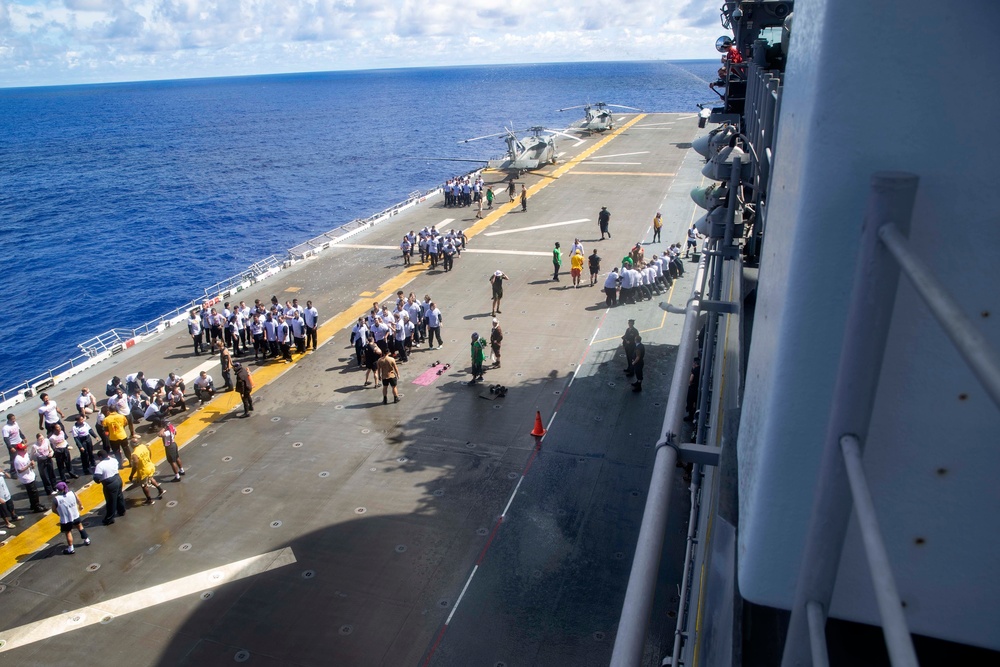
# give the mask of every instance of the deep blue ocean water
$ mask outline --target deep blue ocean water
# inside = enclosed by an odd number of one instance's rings
[[[380,70],[0,90],[0,228],[3,240],[2,267],[9,308],[25,312],[10,319],[0,342],[0,389],[5,390],[80,353],[76,344],[115,327],[135,327],[203,295],[203,290],[252,264],[356,218],[366,217],[405,198],[411,191],[432,189],[449,176],[470,171],[472,164],[406,159],[424,157],[488,158],[504,152],[500,139],[458,145],[460,140],[501,131],[504,125],[564,127],[583,117],[580,111],[557,113],[558,108],[600,100],[660,112],[696,111],[694,104],[713,99],[707,87],[719,63],[711,61],[584,63]]]

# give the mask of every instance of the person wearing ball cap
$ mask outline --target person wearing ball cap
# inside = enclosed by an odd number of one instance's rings
[[[67,555],[75,554],[72,531],[75,527],[80,534],[84,545],[90,545],[91,541],[81,519],[82,503],[73,491],[69,490],[68,485],[64,482],[56,483],[57,494],[54,498],[52,510],[59,517],[60,531],[66,535],[67,546],[62,552]]]
[[[501,312],[500,306],[503,295],[503,281],[510,279],[503,271],[498,270],[489,278],[492,288],[492,306],[491,317]]]
[[[490,334],[490,341],[491,351],[494,359],[493,363],[494,367],[499,368],[501,365],[501,346],[503,338],[503,333],[497,318],[492,318],[492,328]]]

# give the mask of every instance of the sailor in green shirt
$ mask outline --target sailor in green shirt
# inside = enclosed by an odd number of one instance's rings
[[[552,258],[554,270],[553,279],[555,281],[559,281],[559,273],[562,261],[562,253],[560,249],[560,243],[556,241],[553,251],[553,258]]]
[[[472,371],[473,377],[468,384],[473,386],[479,380],[483,380],[483,366],[485,359],[485,353],[486,341],[480,337],[478,333],[472,333],[471,349]]]

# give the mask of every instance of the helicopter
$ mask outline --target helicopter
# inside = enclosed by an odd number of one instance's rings
[[[458,143],[467,143],[493,137],[502,137],[507,145],[507,152],[505,156],[486,161],[488,168],[511,172],[519,176],[525,171],[530,171],[556,162],[554,135],[561,135],[579,143],[579,139],[561,131],[538,126],[534,126],[523,130],[506,129],[502,132],[464,140]],[[517,132],[530,132],[530,134],[518,138]]]
[[[582,124],[577,129],[591,133],[597,132],[600,133],[609,130],[614,129],[614,123],[613,112],[609,109],[612,107],[640,112],[641,109],[620,105],[601,102],[597,103],[573,106],[557,110],[562,111],[583,108],[585,111],[585,118]]]

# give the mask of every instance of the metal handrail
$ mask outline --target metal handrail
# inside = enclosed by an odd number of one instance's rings
[[[886,643],[894,665],[916,665],[915,654],[887,557],[878,553],[879,534],[861,463],[861,454],[868,433],[892,315],[892,310],[901,271],[898,265],[885,260],[891,255],[879,240],[881,227],[894,224],[909,228],[918,182],[916,175],[899,173],[877,173],[872,178],[871,193],[864,219],[851,297],[810,520],[804,546],[782,661],[782,667],[812,664],[821,647],[816,646],[817,627],[824,625],[832,598],[852,508],[857,514],[862,533],[884,628]],[[843,447],[845,436],[849,436],[848,448]]]
[[[969,367],[983,385],[995,404],[1000,408],[1000,357],[982,333],[973,325],[971,320],[961,309],[955,300],[934,276],[929,266],[913,254],[906,239],[895,225],[887,224],[878,229],[878,237],[898,263],[903,272],[911,282]]]

